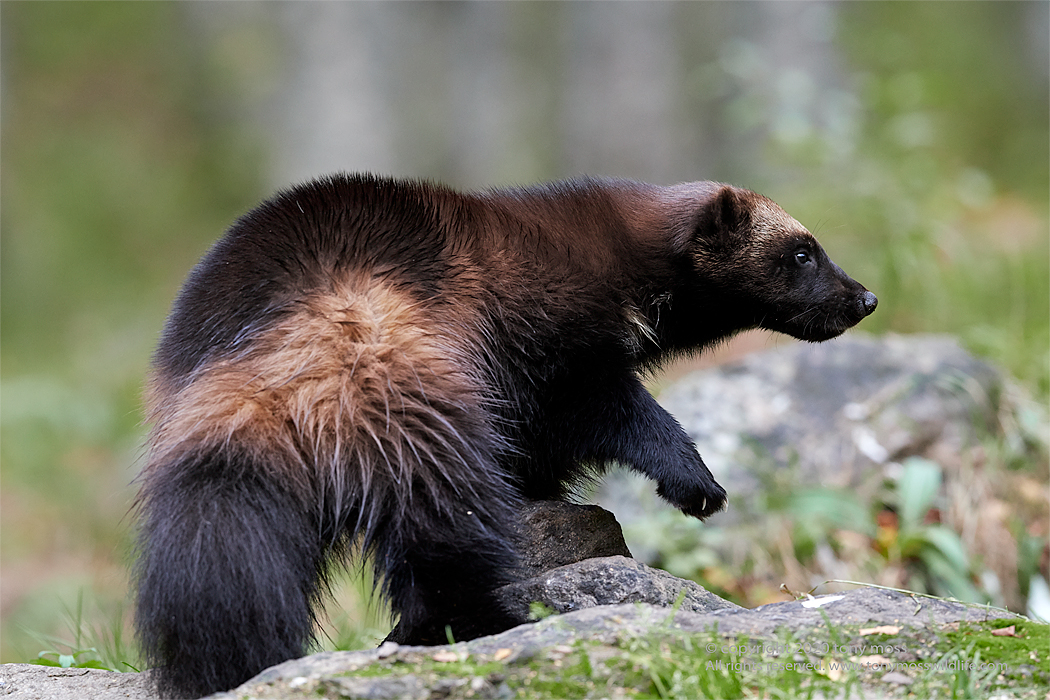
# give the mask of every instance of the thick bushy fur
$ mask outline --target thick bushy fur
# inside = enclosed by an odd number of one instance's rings
[[[678,353],[696,351],[748,328],[763,327],[812,341],[835,337],[875,309],[875,297],[835,266],[808,232],[773,203],[751,192],[708,182],[665,188],[623,181],[583,180],[527,188],[463,194],[433,185],[360,176],[335,176],[282,193],[239,220],[194,270],[174,306],[156,356],[149,396],[150,448],[139,504],[141,519],[137,628],[164,695],[193,696],[232,687],[272,664],[305,653],[330,566],[342,565],[353,547],[370,557],[399,620],[396,642],[444,643],[447,624],[457,640],[500,631],[511,624],[490,593],[514,575],[516,510],[521,499],[559,498],[614,459],[656,480],[660,495],[687,514],[703,518],[725,507],[725,497],[681,427],[646,392],[637,374]]]

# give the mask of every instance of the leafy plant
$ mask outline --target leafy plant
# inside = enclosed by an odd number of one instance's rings
[[[94,668],[108,670],[114,670],[105,665],[98,659],[99,653],[96,648],[92,647],[87,649],[71,650],[71,654],[52,650],[40,651],[34,663],[41,665],[65,668]],[[90,654],[90,658],[78,661],[78,657]],[[54,659],[48,658],[54,656]]]
[[[905,564],[913,562],[921,566],[934,592],[972,602],[984,602],[988,599],[976,589],[971,580],[969,559],[959,536],[951,529],[938,523],[926,522],[926,516],[934,505],[942,479],[941,466],[925,458],[911,456],[903,463],[903,471],[896,484],[895,494],[896,506],[896,522],[883,527],[879,535],[887,560],[892,563]]]
[[[68,629],[73,639],[71,643],[54,637],[36,636],[40,641],[52,648],[39,652],[31,663],[64,668],[92,668],[116,671],[138,671],[137,649],[125,643],[123,631],[125,622],[124,610],[120,605],[109,611],[104,611],[108,626],[102,626],[88,622],[84,607],[84,593],[80,591],[75,609],[65,608]]]

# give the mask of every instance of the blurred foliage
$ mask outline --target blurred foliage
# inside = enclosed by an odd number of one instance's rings
[[[24,629],[52,632],[61,626],[61,601],[86,586],[103,601],[120,601],[126,592],[125,557],[130,546],[128,510],[142,437],[140,393],[151,350],[181,279],[226,225],[266,194],[268,146],[238,110],[238,92],[259,91],[248,79],[281,63],[280,45],[254,45],[240,33],[211,43],[179,3],[0,3],[3,61],[0,185],[0,352],[3,356],[0,468],[4,589],[0,661],[27,660],[41,648]],[[836,5],[835,41],[846,85],[829,95],[814,90],[812,77],[761,64],[757,47],[733,33],[721,35],[726,6],[681,4],[680,34],[691,123],[708,126],[725,144],[714,170],[769,194],[821,236],[835,259],[880,296],[879,311],[864,323],[866,329],[957,333],[975,351],[1005,366],[1044,399],[1050,394],[1050,237],[1048,233],[1048,102],[1046,77],[1024,53],[1024,3],[848,3]],[[851,494],[779,490],[761,505],[778,518],[771,551],[718,562],[709,543],[728,535],[666,510],[667,527],[656,527],[669,571],[697,574],[716,591],[754,602],[759,571],[783,561],[807,561],[829,551],[869,568],[920,560],[935,551],[958,570],[958,554],[922,523],[898,529],[898,553],[878,558],[871,546],[878,515],[856,507]],[[528,177],[556,177],[558,120],[565,98],[545,88],[563,82],[564,38],[546,36],[568,9],[529,3],[514,10],[517,26],[507,36],[537,99],[521,101],[535,118],[526,127],[535,151],[515,146]],[[339,601],[374,624],[379,612],[360,603],[369,586],[354,581]],[[457,145],[429,146],[442,135],[424,123],[406,151],[430,149],[452,159]],[[334,646],[364,644],[369,633],[344,630],[337,621]],[[1023,538],[1027,564],[1039,558],[1039,544]],[[425,122],[430,112],[405,110],[413,122]]]
[[[1045,56],[1031,57],[1021,39],[1026,29],[1025,3],[868,3],[840,4],[836,40],[848,67],[847,89],[819,93],[809,75],[763,63],[758,47],[742,41],[727,45],[716,71],[709,72],[703,88],[724,98],[725,128],[741,142],[759,141],[761,167],[738,164],[741,180],[770,195],[822,238],[834,259],[880,297],[879,311],[863,323],[867,331],[942,332],[958,334],[971,350],[997,362],[1031,386],[1044,401],[1050,393],[1050,231],[1048,220],[1050,181],[1050,109]],[[824,228],[829,220],[844,222],[845,228]],[[770,104],[778,90],[791,96]]]
[[[925,581],[909,580],[910,590],[929,590],[938,595],[952,597],[971,602],[988,602],[988,596],[979,592],[972,582],[975,574],[961,540],[953,530],[936,522],[927,522],[927,517],[934,505],[942,482],[942,468],[932,461],[918,457],[910,457],[904,461],[902,474],[894,487],[891,499],[896,501],[895,517],[884,518],[876,539],[878,551],[884,555],[889,563],[899,567],[910,561],[915,563]],[[880,515],[893,513],[885,510]]]
[[[140,365],[157,332],[157,310],[166,308],[177,284],[215,236],[260,196],[260,156],[228,120],[215,113],[222,101],[212,93],[208,67],[182,36],[186,28],[176,5],[15,3],[4,6],[4,66],[7,79],[3,126],[3,262],[2,337],[6,375],[64,368],[69,377],[126,373],[128,360]],[[132,354],[114,361],[115,347],[90,347],[103,341],[122,346],[130,340]]]
[[[887,503],[877,500],[868,505],[848,490],[819,487],[785,487],[780,498],[770,499],[759,494],[737,500],[733,508],[746,514],[740,524],[720,526],[682,518],[673,510],[657,510],[643,522],[625,524],[625,536],[636,556],[655,551],[646,562],[680,577],[696,581],[712,592],[748,608],[782,600],[786,581],[806,592],[814,582],[865,581],[977,603],[987,603],[991,596],[976,584],[978,571],[971,564],[959,536],[947,526],[923,522],[932,511],[936,514],[935,491],[924,491],[918,521],[898,519],[897,504],[919,503],[908,489],[931,474],[926,469],[932,466],[938,487],[941,468],[922,459],[923,464],[911,463],[899,482],[887,484]]]
[[[701,523],[662,506],[642,477],[634,474],[616,474],[613,503],[625,497],[637,505],[622,521],[626,540],[635,557],[680,577],[693,580],[746,608],[782,600],[785,590],[832,592],[849,582],[862,582],[1006,608],[1021,613],[1045,615],[1044,603],[1029,598],[1031,584],[1039,577],[1045,582],[1049,549],[1046,541],[1048,444],[1012,440],[991,434],[957,454],[946,455],[945,464],[914,455],[865,475],[864,481],[851,488],[832,488],[805,481],[795,463],[783,466],[758,446],[752,458],[740,457],[757,485],[733,495],[730,518]],[[1002,408],[1003,416],[1017,408]]]
[[[1046,79],[1026,57],[1019,36],[1024,26],[1021,3],[953,3],[947,13],[927,3],[909,3],[895,9],[884,3],[857,3],[846,6],[839,35],[858,73],[866,116],[856,152],[835,180],[849,189],[845,196],[855,234],[866,243],[872,269],[882,303],[875,326],[906,332],[947,332],[959,334],[972,351],[995,360],[1046,398],[1050,389],[1050,236],[1047,219],[1050,166],[1045,155],[1050,151],[1050,103]]]
[[[128,511],[142,435],[140,393],[151,349],[180,280],[221,230],[261,195],[262,149],[228,119],[205,57],[187,39],[187,27],[177,4],[101,3],[2,3],[3,90],[0,262],[0,332],[2,412],[0,451],[3,516],[4,626],[0,654],[4,660],[26,659],[34,644],[23,629],[54,630],[60,623],[58,598],[69,600],[82,586],[98,587],[101,598],[121,600],[125,594],[124,560],[129,546]]]

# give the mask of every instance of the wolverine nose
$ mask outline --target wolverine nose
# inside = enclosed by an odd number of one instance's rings
[[[865,291],[857,301],[857,309],[861,316],[864,317],[871,314],[876,309],[878,302],[877,298],[871,291]]]

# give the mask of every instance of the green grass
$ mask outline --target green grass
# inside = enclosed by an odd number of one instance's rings
[[[78,596],[75,608],[65,610],[68,636],[33,635],[43,648],[31,662],[42,665],[70,668],[93,668],[125,672],[142,670],[137,645],[126,638],[125,631],[128,625],[128,617],[122,605],[87,616],[83,591]]]

